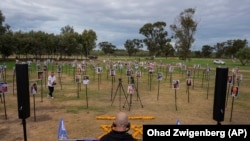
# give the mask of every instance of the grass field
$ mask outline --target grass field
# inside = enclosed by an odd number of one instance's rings
[[[63,67],[61,73],[57,73],[57,67],[56,63],[50,63],[42,81],[37,79],[37,73],[36,64],[33,62],[29,68],[29,81],[30,85],[35,82],[38,84],[38,90],[36,95],[30,94],[30,117],[26,119],[27,127],[27,139],[33,141],[56,141],[59,121],[63,117],[67,133],[69,138],[99,138],[109,130],[114,115],[119,111],[125,111],[130,117],[132,126],[130,132],[136,138],[141,139],[142,136],[139,130],[143,124],[175,124],[178,118],[181,124],[195,125],[208,124],[214,125],[218,123],[213,118],[213,110],[215,79],[215,71],[218,65],[213,64],[213,59],[192,59],[186,62],[175,58],[156,58],[154,61],[156,66],[152,75],[149,75],[146,65],[137,67],[142,73],[142,77],[138,78],[134,75],[135,85],[138,91],[131,95],[127,95],[127,89],[131,80],[126,76],[126,67],[116,70],[116,75],[113,80],[106,69],[106,63],[112,60],[112,65],[118,62],[126,63],[128,65],[140,59],[133,57],[99,57],[98,60],[91,61],[87,61],[87,70],[80,75],[88,75],[91,82],[87,85],[80,84],[75,82],[76,69],[71,66],[72,61],[62,61],[56,62]],[[16,62],[5,62],[7,65],[6,73],[2,73],[1,81],[6,81],[8,84],[8,91],[5,95],[5,104],[1,100],[0,111],[0,141],[23,141],[23,127],[21,123],[22,120],[18,118],[16,85],[13,70]],[[220,67],[228,68],[228,75],[232,75],[232,68],[239,68],[239,74],[242,74],[243,78],[239,86],[239,92],[238,97],[233,98],[227,91],[224,119],[221,124],[250,124],[250,97],[249,93],[250,75],[249,66],[241,66],[239,62],[234,62],[225,59],[226,65]],[[46,85],[47,73],[55,71],[57,79],[57,83],[54,94],[55,99],[47,99],[48,90]],[[187,64],[187,69],[191,70],[191,76],[194,84],[187,89],[186,82],[186,71],[181,70],[177,64],[182,63]],[[180,80],[180,88],[176,90],[172,88],[172,80]],[[204,71],[208,65],[212,70],[208,73],[211,79],[207,80]],[[157,81],[157,72],[161,72],[164,78],[160,81]],[[168,73],[167,65],[175,67],[173,73]],[[102,67],[102,72],[98,75],[94,67]],[[153,63],[153,61],[140,58],[141,62],[149,62]],[[193,65],[201,65],[200,69],[194,69]],[[80,64],[82,60],[79,60],[75,63]],[[41,60],[41,67],[44,60]],[[122,80],[120,84],[118,78]],[[137,70],[133,67],[134,72]]]

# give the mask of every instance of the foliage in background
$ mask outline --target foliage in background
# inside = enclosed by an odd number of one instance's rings
[[[165,29],[167,24],[161,21],[153,23],[147,23],[140,28],[139,33],[146,37],[143,39],[136,39],[126,40],[124,44],[124,49],[119,48],[107,41],[100,42],[98,45],[101,50],[96,49],[97,36],[94,30],[86,30],[85,28],[81,34],[75,32],[73,27],[69,25],[61,28],[61,32],[59,35],[49,34],[42,31],[35,31],[23,32],[21,31],[13,32],[8,24],[4,25],[5,17],[0,10],[0,53],[3,60],[11,59],[26,60],[31,58],[36,60],[45,58],[48,59],[83,59],[84,55],[87,60],[88,55],[94,55],[103,56],[101,55],[118,56],[143,57],[150,59],[154,59],[156,57],[174,57],[178,56],[180,60],[184,60],[192,58],[220,58],[238,60],[236,54],[240,49],[248,47],[248,41],[245,39],[233,39],[217,43],[213,46],[208,45],[204,45],[201,51],[191,51],[190,48],[194,40],[194,34],[196,30],[197,23],[193,20],[193,16],[196,10],[190,8],[181,13],[175,24],[169,26],[176,32],[169,38],[168,33]],[[241,55],[241,60],[243,65],[247,65],[249,60],[246,56],[243,60]],[[177,44],[173,45],[172,43],[175,38]],[[143,46],[147,46],[147,50],[142,50]]]
[[[244,48],[241,48],[236,54],[236,55],[243,66],[247,65],[249,63],[250,57],[250,48],[248,47]]]
[[[194,41],[195,41],[194,36],[198,24],[194,19],[195,9],[191,8],[187,8],[189,9],[186,9],[182,12],[181,12],[179,16],[176,20],[174,24],[170,25],[170,27],[174,33],[173,37],[176,40],[175,45],[176,50],[180,59],[186,60],[186,59],[190,58],[191,49],[190,51],[190,49]]]
[[[140,28],[139,33],[145,36],[145,37],[143,40],[144,44],[146,45],[148,50],[149,50],[150,55],[155,56],[161,54],[161,52],[168,52],[169,49],[170,51],[172,46],[170,46],[167,44],[171,41],[168,37],[167,39],[168,33],[169,32],[165,31],[166,23],[164,22],[156,22],[154,23],[147,23]]]

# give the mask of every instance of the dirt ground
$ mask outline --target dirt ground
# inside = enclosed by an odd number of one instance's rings
[[[37,82],[38,86],[38,91],[36,95],[30,94],[30,116],[26,120],[26,130],[23,129],[22,119],[18,118],[16,87],[13,78],[12,70],[7,70],[8,92],[2,95],[0,106],[0,141],[24,141],[24,131],[26,131],[27,141],[57,141],[59,123],[60,119],[64,120],[65,127],[67,132],[68,138],[74,139],[98,138],[106,133],[113,121],[112,117],[119,111],[124,111],[130,116],[131,128],[129,132],[134,135],[137,139],[141,139],[143,135],[139,132],[142,124],[164,124],[168,125],[173,124],[179,119],[181,124],[194,125],[201,125],[203,124],[216,125],[217,121],[213,120],[213,111],[215,75],[214,70],[210,72],[210,80],[202,81],[203,76],[202,71],[196,72],[193,85],[187,89],[186,84],[186,75],[176,70],[172,75],[172,80],[180,80],[180,88],[176,90],[171,88],[170,75],[163,69],[158,71],[163,72],[163,80],[158,81],[155,73],[150,77],[147,72],[142,71],[142,77],[137,79],[135,76],[135,85],[138,91],[131,95],[127,95],[128,79],[125,74],[125,72],[117,71],[114,80],[110,77],[104,67],[101,74],[96,74],[94,70],[87,70],[86,75],[90,76],[90,82],[88,85],[78,84],[74,81],[75,73],[70,69],[64,69],[60,74],[56,72],[57,81],[57,85],[55,86],[54,99],[47,98],[48,90],[44,79],[42,83],[36,79],[37,73],[35,70],[29,70],[29,83]],[[240,85],[240,92],[237,98],[233,98],[227,95],[224,119],[220,124],[250,124],[250,101],[249,90],[250,78],[249,71],[244,71],[244,78]],[[122,78],[120,84],[118,78]],[[53,69],[49,68],[48,73]],[[128,106],[131,101],[131,107]]]

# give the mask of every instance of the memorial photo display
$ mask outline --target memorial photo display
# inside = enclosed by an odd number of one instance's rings
[[[88,83],[89,85],[89,76],[85,75],[83,77],[83,84],[87,85]]]
[[[0,93],[6,93],[8,90],[8,84],[5,82],[0,82]]]
[[[188,86],[192,86],[192,79],[187,79],[186,82],[187,87]]]
[[[161,81],[162,79],[162,74],[163,73],[159,72],[157,74],[157,80]]]
[[[110,72],[110,76],[115,76],[116,74],[116,73],[115,69],[111,69]]]
[[[128,86],[127,93],[129,94],[133,94],[134,92],[134,85],[133,84],[129,84]]]
[[[231,89],[231,96],[236,97],[238,96],[239,90],[238,86],[232,86]]]
[[[172,84],[172,88],[175,89],[179,89],[180,87],[180,80],[173,80]]]
[[[81,81],[81,75],[75,75],[75,81],[76,83],[80,83]]]
[[[43,71],[38,71],[37,74],[38,78],[37,76],[38,80],[42,80],[43,78]]]

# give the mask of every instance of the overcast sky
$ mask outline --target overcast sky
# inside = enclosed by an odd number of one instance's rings
[[[139,29],[146,23],[154,23],[158,21],[164,21],[167,25],[166,29],[171,37],[172,32],[169,27],[179,15],[183,11],[188,8],[195,8],[196,12],[194,16],[198,23],[197,31],[194,36],[195,42],[191,48],[191,50],[200,50],[203,45],[210,45],[212,46],[219,42],[237,39],[247,39],[250,43],[250,0],[1,0],[0,9],[5,17],[5,21],[4,24],[10,24],[12,31],[19,31],[28,32],[32,30],[37,31],[43,31],[49,33],[60,34],[62,28],[68,25],[74,28],[75,31],[81,34],[83,30],[88,30],[93,29],[96,33],[98,38],[97,43],[107,41],[120,48],[124,48],[125,41],[129,39],[141,39],[145,37],[138,33]]]

